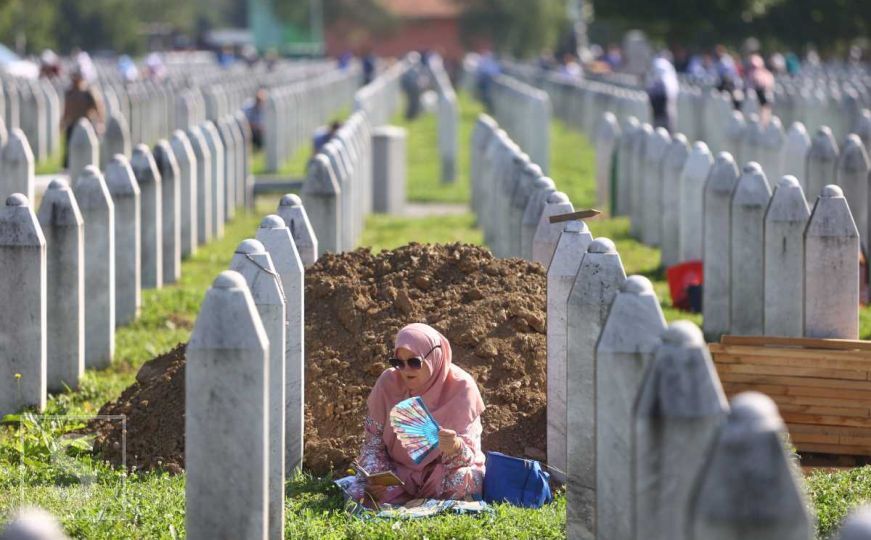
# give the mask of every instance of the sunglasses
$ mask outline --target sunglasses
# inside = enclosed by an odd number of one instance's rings
[[[436,348],[440,348],[440,345],[435,345],[427,354],[422,357],[417,356],[410,358],[406,361],[396,357],[392,357],[388,359],[389,364],[394,368],[401,370],[407,368],[416,370],[421,369],[423,362]]]

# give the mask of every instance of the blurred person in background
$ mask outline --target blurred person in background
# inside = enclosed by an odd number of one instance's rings
[[[732,56],[722,44],[716,46],[714,67],[717,75],[717,90],[723,92],[727,92],[731,98],[735,109],[740,109],[743,96],[741,93],[740,78],[737,66]]]
[[[676,125],[677,107],[677,101],[679,89],[679,84],[674,66],[665,57],[659,56],[653,60],[646,87],[653,115],[653,127],[663,127],[671,133]]]
[[[342,126],[341,122],[337,120],[333,120],[328,126],[319,128],[315,133],[313,139],[313,155],[319,152],[325,144],[331,140]]]
[[[492,114],[493,109],[492,92],[492,88],[493,80],[501,73],[501,68],[492,51],[487,50],[480,56],[476,72],[476,84],[479,96],[487,111]]]
[[[771,111],[774,99],[774,76],[765,66],[763,58],[757,53],[749,55],[745,87],[748,92],[754,92],[757,98],[760,108],[760,121],[763,126],[766,126],[771,117]]]
[[[248,122],[252,135],[252,141],[254,148],[258,150],[262,148],[263,140],[263,119],[265,104],[268,96],[265,88],[259,88],[256,93],[254,99],[250,101],[247,105],[243,107],[243,112]]]
[[[65,94],[64,103],[64,108],[60,124],[61,131],[65,133],[64,166],[68,166],[69,150],[69,145],[73,129],[79,119],[86,118],[91,122],[98,136],[103,133],[104,121],[104,112],[102,106],[102,101],[97,92],[87,81],[80,70],[76,69],[71,76],[71,83]]]
[[[39,76],[42,78],[46,78],[50,79],[59,77],[61,73],[61,68],[60,57],[55,52],[50,49],[45,49],[40,56],[40,71]]]
[[[129,83],[135,81],[139,78],[139,72],[137,67],[131,57],[127,55],[121,55],[118,60],[117,67],[119,74],[124,81]]]

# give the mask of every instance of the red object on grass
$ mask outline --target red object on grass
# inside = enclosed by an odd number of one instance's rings
[[[703,265],[701,260],[688,261],[669,267],[666,271],[666,275],[669,286],[672,303],[675,307],[684,310],[689,310],[691,306],[689,301],[688,290],[690,286],[697,286],[703,284]]]

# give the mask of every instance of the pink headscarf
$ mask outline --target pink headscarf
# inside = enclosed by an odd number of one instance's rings
[[[452,363],[452,353],[450,344],[444,336],[428,325],[415,323],[406,326],[400,330],[395,339],[395,349],[404,348],[421,357],[429,353],[425,361],[431,370],[431,376],[419,393],[437,423],[442,427],[464,434],[485,408],[480,392],[474,379],[465,371]],[[431,452],[420,464],[415,464],[401,444],[389,424],[388,415],[393,406],[412,395],[407,390],[397,369],[392,368],[383,372],[375,384],[368,399],[368,413],[371,418],[384,426],[383,439],[388,453],[395,466],[395,472],[406,484],[406,492],[419,497],[435,497],[441,488],[446,471],[440,460],[441,451]]]

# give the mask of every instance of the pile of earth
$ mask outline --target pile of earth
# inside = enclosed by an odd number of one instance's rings
[[[545,327],[546,275],[541,265],[518,259],[497,259],[485,248],[460,244],[438,245],[413,244],[375,255],[366,249],[322,256],[305,274],[305,468],[319,474],[346,468],[360,447],[368,393],[381,372],[386,369],[395,333],[408,322],[426,322],[443,333],[452,344],[454,362],[472,374],[482,391],[487,408],[483,415],[483,449],[544,460],[546,453],[546,360]],[[144,469],[163,468],[174,472],[184,467],[184,349],[180,347],[143,365],[134,384],[117,399],[101,408],[100,415],[126,414],[126,466]],[[104,457],[117,464],[121,462],[121,423],[95,420],[96,448]]]

